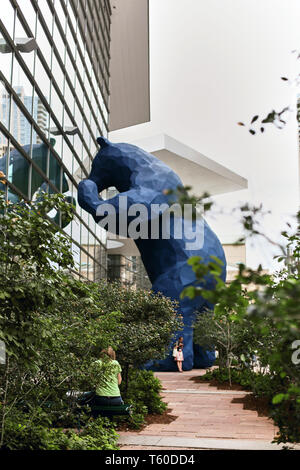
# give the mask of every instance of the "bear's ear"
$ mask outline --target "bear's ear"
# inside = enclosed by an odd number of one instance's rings
[[[110,144],[109,140],[104,137],[99,137],[98,136],[97,141],[99,144],[101,148],[103,148],[110,145]]]

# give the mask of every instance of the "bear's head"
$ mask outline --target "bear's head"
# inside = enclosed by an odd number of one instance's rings
[[[99,192],[113,186],[116,187],[119,192],[127,191],[131,185],[131,177],[133,169],[136,165],[136,157],[135,146],[128,144],[114,144],[104,137],[100,137],[96,139],[100,146],[100,149],[93,160],[89,179],[95,182]]]
[[[96,184],[99,193],[105,189],[114,186],[121,193],[127,191],[132,188],[143,187],[161,193],[166,188],[170,188],[174,189],[183,184],[180,179],[173,170],[155,156],[134,145],[125,143],[112,143],[107,139],[103,137],[99,137],[96,141],[100,144],[100,149],[93,161],[89,178]]]

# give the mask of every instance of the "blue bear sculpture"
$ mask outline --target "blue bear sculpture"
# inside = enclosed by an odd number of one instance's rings
[[[170,205],[170,194],[166,189],[175,191],[182,186],[182,182],[175,172],[154,156],[133,145],[122,143],[115,144],[102,137],[96,139],[100,145],[100,150],[94,159],[89,177],[79,183],[78,192],[78,201],[80,206],[92,215],[97,223],[102,223],[107,215],[106,209],[108,204],[114,208],[116,216],[115,232],[124,236],[130,235],[129,227],[134,218],[130,209],[137,204],[142,204],[146,209],[146,216],[144,222],[148,227],[149,233],[154,219],[161,219],[163,214],[157,212],[157,205]],[[185,287],[196,284],[195,274],[186,261],[192,256],[201,256],[205,264],[209,261],[212,254],[224,262],[222,278],[225,280],[226,273],[226,262],[223,249],[220,242],[203,218],[190,221],[190,227],[186,230],[184,217],[179,218],[175,216],[170,219],[170,229],[167,234],[160,227],[158,236],[134,239],[151,282],[153,290],[179,302],[179,312],[183,317],[184,357],[183,370],[209,367],[214,363],[215,357],[214,351],[206,351],[200,347],[193,344],[193,323],[195,319],[195,312],[214,308],[199,296],[192,301],[188,298],[180,299],[180,294]],[[153,370],[169,371],[177,370],[175,361],[172,359],[171,348],[168,357],[154,363],[147,363],[144,367]],[[100,192],[113,186],[120,192],[110,200],[104,200],[99,197]],[[178,228],[184,227],[182,238],[175,237],[174,232],[176,223]],[[125,214],[129,233],[125,233],[120,221]],[[190,245],[193,236],[198,237],[196,247]],[[212,288],[214,283],[213,279],[207,279],[208,286]],[[123,206],[126,195],[127,207]]]

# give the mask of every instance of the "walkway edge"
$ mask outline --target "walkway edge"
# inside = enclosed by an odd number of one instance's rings
[[[190,394],[211,395],[240,395],[244,396],[248,394],[251,394],[253,392],[245,391],[225,390],[204,390],[184,389],[175,389],[171,390],[163,389],[161,393],[163,394],[161,395],[173,393],[184,394]]]
[[[300,445],[286,444],[273,444],[268,441],[258,440],[224,439],[200,438],[169,437],[153,436],[140,436],[138,435],[134,436],[130,435],[130,436],[123,435],[119,438],[118,445],[128,445],[158,447],[177,447],[183,449],[194,448],[198,449],[223,450],[280,450],[284,447],[288,446],[296,450],[300,450]]]

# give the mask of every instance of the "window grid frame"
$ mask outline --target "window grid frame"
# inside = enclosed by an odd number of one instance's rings
[[[52,32],[54,23],[64,43],[63,58],[57,49],[42,13],[36,4],[36,0],[30,0],[35,12],[35,30],[33,34],[19,5],[16,0],[10,0],[14,13],[14,19],[13,36],[15,32],[15,26],[17,17],[28,37],[37,37],[37,27],[39,21],[51,50],[51,63],[48,65],[40,48],[34,51],[33,71],[29,68],[4,25],[0,19],[0,28],[4,39],[11,48],[11,67],[9,80],[1,71],[0,76],[3,82],[8,96],[10,109],[8,129],[0,122],[0,130],[7,140],[7,162],[8,166],[11,148],[14,147],[47,184],[55,193],[60,192],[63,172],[67,175],[71,183],[70,191],[73,195],[74,188],[78,187],[73,171],[75,161],[79,166],[74,174],[81,170],[86,177],[87,171],[73,144],[64,131],[64,116],[66,112],[70,120],[77,128],[77,123],[73,116],[68,104],[60,90],[52,72],[53,58],[53,53],[63,74],[63,92],[67,81],[75,102],[80,112],[85,126],[88,131],[88,141],[92,140],[96,145],[96,138],[91,125],[93,119],[93,127],[100,129],[96,115],[100,112],[102,125],[108,132],[108,111],[106,101],[93,68],[93,73],[100,92],[103,104],[101,107],[92,77],[88,72],[79,43],[74,41],[84,67],[83,77],[79,74],[71,49],[66,40],[66,28],[69,28],[74,40],[74,29],[65,4],[60,0],[61,4],[66,15],[65,29],[62,27],[54,7],[52,19]],[[67,234],[71,242],[90,259],[94,262],[92,270],[94,281],[97,273],[99,280],[107,273],[107,260],[102,260],[107,248],[90,225],[90,216],[85,222],[79,212],[73,212],[81,227],[85,227],[87,240],[83,244],[81,235],[78,241]],[[31,138],[29,156],[22,146],[14,137],[11,132],[12,110],[13,102],[24,115],[30,125]],[[30,113],[14,89],[12,79],[16,64],[22,70],[32,87],[32,108]],[[71,172],[50,142],[50,133],[49,129],[51,120],[57,127],[63,140],[72,153]],[[32,160],[33,138],[34,131],[41,141],[48,148],[46,173]],[[47,112],[48,125],[45,134],[33,117],[33,105],[35,95]],[[39,86],[35,75],[36,61],[38,56],[40,64],[49,78],[49,92],[50,104],[47,100]],[[84,92],[84,109],[80,101],[65,67],[66,61],[66,54],[69,54],[76,76]],[[61,179],[60,188],[56,187],[49,178],[49,164],[50,152],[59,164]],[[52,91],[53,87],[62,105],[62,121],[58,119],[51,106]],[[6,188],[10,188],[23,199],[29,201],[31,194],[31,187],[26,195],[9,180]],[[97,98],[96,114],[90,100],[83,83],[88,78],[90,89],[90,95]],[[79,131],[78,135],[81,142],[82,151],[86,149],[90,162],[93,158],[87,147],[83,134]],[[103,105],[106,108],[107,118],[103,115]],[[90,236],[95,244],[89,247]],[[85,52],[89,54],[88,48],[84,42]],[[96,258],[96,251],[99,251],[99,259]],[[90,59],[91,65],[94,66],[94,60]],[[79,24],[78,18],[75,13],[77,24]],[[84,279],[89,278],[89,271]],[[61,156],[64,150],[62,145],[61,152]],[[80,275],[77,270],[75,275]],[[95,227],[95,221],[91,222]]]

